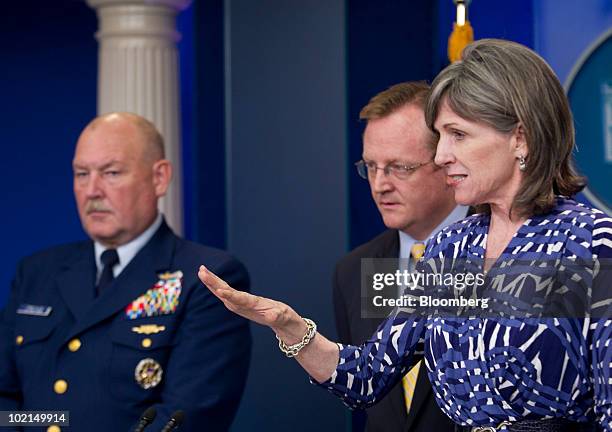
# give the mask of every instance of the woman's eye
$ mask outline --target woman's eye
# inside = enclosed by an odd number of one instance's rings
[[[461,140],[465,138],[465,134],[463,132],[455,130],[453,130],[452,133],[453,137],[457,140]]]

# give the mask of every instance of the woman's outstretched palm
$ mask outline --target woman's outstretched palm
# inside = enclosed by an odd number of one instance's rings
[[[200,279],[210,290],[214,295],[220,299],[229,310],[254,322],[274,328],[281,326],[286,322],[287,316],[291,309],[288,305],[271,299],[253,295],[249,293],[237,290],[233,288],[205,267],[201,265],[198,275]]]

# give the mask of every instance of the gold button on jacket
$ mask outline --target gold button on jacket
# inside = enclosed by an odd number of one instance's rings
[[[54,382],[54,391],[58,394],[63,394],[67,391],[68,385],[68,384],[65,380],[61,379]]]
[[[70,340],[70,342],[68,344],[68,348],[71,352],[75,352],[79,350],[81,346],[81,341],[77,338]]]

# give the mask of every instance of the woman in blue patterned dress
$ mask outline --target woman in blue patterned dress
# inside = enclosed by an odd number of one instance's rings
[[[199,277],[230,309],[254,321],[271,327],[276,332],[281,349],[300,363],[315,382],[339,396],[350,407],[361,408],[378,402],[419,358],[423,357],[440,408],[465,431],[551,431],[602,430],[612,432],[612,322],[610,315],[610,279],[605,277],[612,254],[612,220],[601,212],[577,203],[569,198],[582,189],[583,181],[572,169],[571,156],[574,146],[574,130],[569,106],[560,83],[548,65],[534,52],[516,43],[491,39],[474,42],[465,49],[461,61],[446,67],[434,81],[426,109],[427,123],[439,135],[435,163],[447,170],[447,180],[459,204],[478,206],[479,213],[448,227],[432,238],[418,269],[431,273],[430,260],[447,259],[477,263],[486,275],[485,291],[477,293],[492,300],[487,314],[479,316],[432,313],[420,317],[399,309],[383,322],[371,339],[360,347],[335,344],[316,332],[316,326],[283,303],[234,290],[202,266]],[[543,283],[552,270],[555,275],[551,284]],[[544,313],[554,298],[554,314]],[[577,306],[578,311],[567,312],[567,306]],[[518,262],[528,263],[528,272]]]

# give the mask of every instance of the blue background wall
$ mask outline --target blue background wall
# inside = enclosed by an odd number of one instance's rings
[[[352,164],[360,158],[362,125],[357,119],[359,110],[373,94],[399,81],[418,79],[431,80],[446,63],[446,43],[454,16],[452,1],[356,0],[198,0],[177,19],[183,39],[180,43],[186,237],[232,250],[250,267],[254,291],[287,301],[305,315],[316,318],[325,334],[334,336],[330,284],[334,262],[348,249],[366,240],[383,229],[365,182],[357,177]],[[0,119],[4,156],[2,160],[4,246],[1,253],[0,304],[4,301],[18,258],[46,246],[84,238],[73,203],[70,166],[74,144],[82,127],[95,115],[97,53],[95,12],[78,0],[59,0],[52,2],[7,2],[0,17],[0,38],[3,60],[0,70]],[[604,0],[584,0],[579,7],[571,0],[521,0],[513,2],[473,1],[469,14],[477,37],[503,37],[537,48],[563,78],[592,39],[612,25],[612,6]],[[255,346],[250,378],[234,430],[341,430],[347,427],[349,417],[340,402],[310,384],[296,363],[280,356],[270,330],[254,327]]]
[[[5,10],[0,16],[0,49],[2,60],[0,71],[0,93],[2,97],[0,112],[0,128],[2,140],[1,182],[5,185],[2,196],[3,246],[0,251],[0,304],[4,304],[9,285],[18,259],[41,248],[67,241],[85,238],[78,219],[72,193],[72,164],[73,146],[81,130],[96,113],[97,44],[93,36],[97,26],[96,14],[82,2],[66,1],[60,10],[55,2],[40,1],[35,3],[13,2],[4,4]]]
[[[329,287],[333,263],[344,253],[346,242],[345,174],[344,170],[345,142],[344,2],[340,0],[313,1],[304,9],[302,0],[233,0],[225,2],[226,48],[226,143],[228,248],[243,259],[252,277],[252,289],[262,295],[296,305],[304,316],[315,317],[322,332],[334,336]],[[255,341],[250,375],[241,411],[235,423],[235,430],[269,430],[271,425],[290,426],[291,431],[309,431],[316,425],[332,430],[341,430],[344,422],[344,409],[332,396],[308,384],[306,376],[296,363],[280,354],[273,334],[269,329],[257,326],[252,329]],[[302,421],[304,410],[318,414]]]

